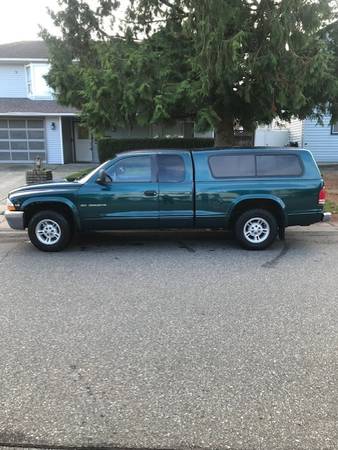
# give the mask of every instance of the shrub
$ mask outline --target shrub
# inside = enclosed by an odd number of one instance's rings
[[[98,148],[99,158],[101,163],[113,158],[118,153],[126,151],[135,150],[162,149],[183,149],[206,148],[214,146],[214,139],[200,138],[193,138],[189,139],[181,138],[151,139],[119,139],[103,138],[98,143]]]
[[[93,170],[93,167],[90,167],[68,175],[64,178],[68,181],[75,181],[80,179],[86,175]]]

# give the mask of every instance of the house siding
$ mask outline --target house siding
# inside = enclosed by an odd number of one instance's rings
[[[23,65],[0,65],[0,97],[5,98],[20,98],[27,97],[26,82],[25,70]]]
[[[330,115],[326,115],[323,121],[325,126],[322,126],[315,121],[308,119],[304,121],[304,127],[303,146],[312,152],[317,162],[334,163],[338,163],[338,134],[332,134],[330,122],[331,118]]]
[[[53,117],[48,117],[45,121],[46,136],[47,154],[47,159],[49,164],[64,164],[63,155],[63,150],[62,135],[61,122],[57,116]],[[52,123],[56,124],[55,125],[55,130],[52,129]]]
[[[292,119],[290,123],[287,126],[287,127],[289,131],[289,138],[290,142],[297,142],[299,147],[303,147],[303,121],[302,121],[298,119]]]

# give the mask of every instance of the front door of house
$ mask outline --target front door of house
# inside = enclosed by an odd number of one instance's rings
[[[93,140],[89,132],[88,128],[81,126],[78,122],[75,125],[75,144],[76,162],[93,162]]]

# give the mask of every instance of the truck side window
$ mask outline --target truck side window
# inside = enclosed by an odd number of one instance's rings
[[[185,181],[185,165],[184,161],[181,156],[177,155],[158,155],[159,182],[173,183],[177,183]]]
[[[254,155],[247,154],[239,155],[226,155],[217,155],[209,157],[209,164],[213,178],[244,177],[255,177],[255,159]]]
[[[135,156],[123,158],[107,170],[107,172],[110,176],[114,182],[152,182],[152,160],[151,156],[145,156]]]
[[[297,155],[257,155],[257,176],[298,176],[302,174],[302,167],[299,159]]]

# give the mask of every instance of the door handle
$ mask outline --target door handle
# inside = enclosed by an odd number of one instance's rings
[[[157,191],[149,190],[148,190],[144,192],[144,195],[148,197],[156,197],[157,195]]]

